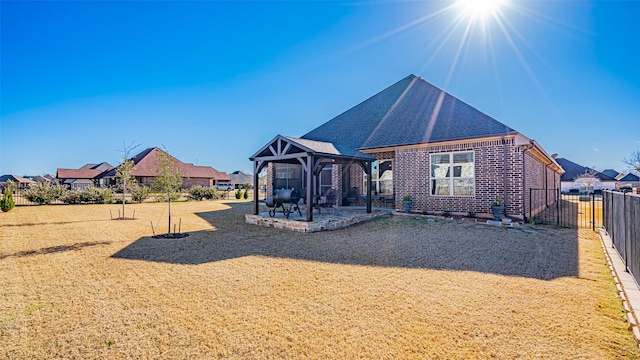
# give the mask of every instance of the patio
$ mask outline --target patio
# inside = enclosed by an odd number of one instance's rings
[[[324,208],[319,211],[314,208],[313,217],[313,221],[307,221],[306,210],[305,206],[301,204],[300,208],[302,215],[296,211],[292,212],[287,219],[282,211],[277,211],[272,218],[267,211],[261,212],[255,215],[251,214],[245,214],[245,223],[281,229],[309,233],[314,232],[335,230],[345,228],[360,223],[384,216],[389,216],[396,210],[388,208],[372,208],[370,213],[366,213],[366,206],[357,206]]]

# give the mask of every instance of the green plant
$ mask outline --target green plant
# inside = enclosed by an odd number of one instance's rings
[[[501,206],[501,203],[498,195],[496,195],[495,199],[492,205],[495,206]]]
[[[206,188],[200,185],[195,185],[188,189],[189,198],[197,201],[201,201],[205,196],[207,192],[208,188]]]
[[[220,197],[220,196],[216,188],[214,187],[208,187],[210,188],[206,188],[206,190],[204,194],[204,197],[208,200],[216,199]]]
[[[130,190],[132,198],[132,201],[140,203],[147,199],[150,195],[150,191],[149,187],[142,185],[135,184],[135,185],[130,186]]]
[[[240,199],[242,195],[242,189],[240,188],[238,188],[235,193],[235,197],[236,199]]]
[[[403,201],[412,201],[412,199],[411,195],[406,195],[403,197]]]
[[[7,185],[6,185],[3,197],[0,201],[0,208],[3,212],[7,212],[11,210],[15,207],[15,203],[12,194],[12,186],[13,188],[11,181],[7,181]]]
[[[248,189],[245,189],[243,196],[243,197],[245,200],[248,199]]]
[[[49,204],[53,201],[60,199],[68,192],[61,184],[51,185],[47,183],[38,183],[31,186],[21,194],[29,201],[38,204],[38,205]]]

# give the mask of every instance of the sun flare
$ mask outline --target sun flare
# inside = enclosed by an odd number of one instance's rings
[[[499,9],[507,0],[458,0],[457,4],[465,15],[475,18],[481,17],[480,18],[496,13]]]

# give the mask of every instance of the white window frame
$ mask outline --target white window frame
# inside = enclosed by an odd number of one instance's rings
[[[476,188],[475,179],[475,153],[474,149],[469,151],[459,151],[453,152],[433,153],[429,154],[429,174],[430,178],[429,182],[430,190],[430,196],[439,197],[474,197]],[[471,153],[473,157],[472,163],[473,165],[473,176],[455,176],[454,165],[454,161],[453,159],[455,154],[462,154],[465,153]],[[449,168],[447,172],[448,176],[438,177],[433,175],[433,156],[441,156],[444,155],[449,155]],[[473,183],[473,190],[471,195],[455,195],[454,180],[463,180],[465,179],[470,179]],[[449,194],[434,194],[434,180],[448,180],[449,184]]]

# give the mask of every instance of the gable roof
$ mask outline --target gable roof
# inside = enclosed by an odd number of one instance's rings
[[[561,181],[565,181],[570,182],[575,180],[579,176],[584,174],[588,172],[593,172],[594,176],[598,179],[602,181],[616,181],[615,179],[609,176],[597,171],[587,167],[582,166],[569,160],[562,158],[555,158],[556,162],[565,170],[565,173],[561,175]]]
[[[355,149],[367,149],[394,146],[512,134],[517,134],[515,130],[503,124],[429,83],[423,79],[412,74],[302,136],[302,138],[342,145]]]
[[[249,160],[254,161],[261,159],[276,160],[294,159],[293,162],[296,163],[295,157],[302,153],[309,153],[318,156],[326,156],[336,160],[344,161],[357,160],[374,161],[375,157],[356,150],[347,146],[332,143],[328,142],[297,138],[282,135],[278,135],[255,153]]]
[[[0,183],[5,183],[9,180],[15,183],[22,184],[31,184],[36,182],[32,180],[27,178],[12,174],[7,174],[9,175],[4,175],[0,176]]]
[[[613,169],[606,169],[601,172],[602,173],[612,178],[616,178],[620,173]]]
[[[634,174],[627,174],[627,175],[619,179],[618,181],[623,182],[636,182],[640,181],[640,177]]]
[[[86,169],[70,169],[58,168],[56,174],[56,178],[61,179],[93,179],[102,173],[102,170]]]
[[[210,166],[198,166],[188,163],[184,163],[157,147],[153,147],[144,150],[131,158],[134,164],[132,171],[132,176],[145,177],[153,177],[157,176],[159,168],[158,161],[160,154],[164,153],[173,159],[184,177],[195,178],[208,178],[220,181],[230,181],[228,174],[219,171]],[[113,177],[116,175],[117,167],[103,173],[100,177]]]
[[[252,175],[244,173],[245,172],[239,171],[234,171],[233,173],[229,174],[230,180],[231,183],[238,184],[243,184],[249,182],[250,184],[253,180],[253,179]]]

